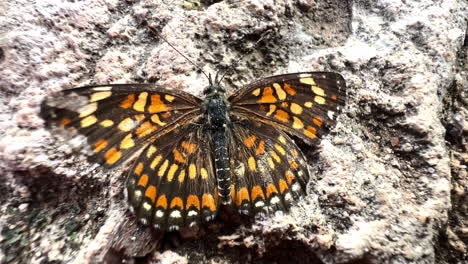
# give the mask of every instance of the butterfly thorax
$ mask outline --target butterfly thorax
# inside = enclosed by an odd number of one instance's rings
[[[214,86],[210,86],[205,89],[205,98],[203,106],[206,112],[210,129],[219,130],[217,129],[225,130],[226,126],[229,121],[229,117],[227,113],[229,105],[225,95],[225,91],[222,87]]]
[[[230,122],[228,113],[229,105],[225,95],[225,91],[222,87],[216,86],[210,86],[205,89],[205,100],[203,104],[203,107],[207,116],[207,125],[208,131],[205,131],[212,137],[215,169],[216,173],[218,195],[219,195],[221,204],[231,204],[230,187],[231,183],[230,176],[230,168],[227,141],[227,131]]]

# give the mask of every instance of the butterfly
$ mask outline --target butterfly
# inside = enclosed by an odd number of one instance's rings
[[[310,177],[306,158],[291,137],[297,137],[309,145],[316,144],[335,122],[337,114],[344,105],[346,98],[346,86],[344,78],[340,74],[332,72],[304,72],[267,77],[251,83],[228,97],[224,88],[210,79],[210,85],[204,89],[204,100],[185,92],[170,89],[154,84],[124,84],[89,86],[65,90],[49,96],[42,102],[40,114],[47,126],[58,126],[85,136],[91,160],[109,169],[133,160],[126,184],[126,195],[131,209],[142,223],[163,231],[171,231],[212,221],[223,206],[233,206],[240,214],[251,216],[267,212],[286,212],[294,201],[306,193],[306,186]]]

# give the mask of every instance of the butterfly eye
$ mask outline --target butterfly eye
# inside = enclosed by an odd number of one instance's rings
[[[203,92],[204,96],[205,95],[209,94],[213,92],[213,90],[212,86],[209,86],[205,88]]]

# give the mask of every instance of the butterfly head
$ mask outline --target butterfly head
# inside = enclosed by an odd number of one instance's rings
[[[223,94],[227,91],[224,88],[218,85],[210,85],[206,87],[203,92],[204,95],[207,96],[215,94]]]
[[[209,85],[204,89],[203,94],[206,96],[212,96],[216,94],[223,94],[227,91],[220,85],[221,80],[218,79],[218,73],[220,72],[217,72],[215,78],[213,79],[211,74],[208,75],[209,83]]]

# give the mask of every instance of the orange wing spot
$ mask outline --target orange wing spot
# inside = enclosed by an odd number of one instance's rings
[[[123,120],[117,126],[119,130],[124,131],[129,131],[133,129],[136,125],[136,123],[133,119],[129,118],[127,118]]]
[[[260,155],[264,153],[265,149],[265,142],[262,140],[261,140],[256,150],[256,155]]]
[[[269,107],[269,112],[265,115],[268,116],[272,115],[275,111],[277,107],[276,105],[272,104],[270,104]]]
[[[250,148],[254,146],[255,144],[255,142],[257,138],[255,135],[253,135],[244,139],[244,144],[248,147]]]
[[[80,113],[79,117],[84,117],[89,115],[93,113],[97,110],[98,105],[95,101],[94,103],[92,103],[85,105],[79,109],[78,108],[79,115]]]
[[[177,162],[181,163],[185,163],[187,161],[184,158],[184,157],[181,152],[179,152],[175,147],[173,150],[174,158]]]
[[[311,138],[314,138],[318,137],[316,135],[316,129],[314,127],[310,126],[308,126],[306,130],[304,130],[305,135]]]
[[[157,129],[157,126],[152,125],[149,121],[146,121],[137,128],[135,132],[138,136],[140,138],[144,137],[153,132]]]
[[[183,141],[181,144],[181,145],[185,150],[186,148],[187,153],[189,153],[190,154],[195,152],[197,145],[198,144],[192,143],[188,143],[187,141]]]
[[[280,110],[277,110],[275,115],[274,117],[279,120],[283,122],[288,123],[290,118],[289,114],[288,113],[284,111],[279,109]]]
[[[154,203],[156,196],[156,187],[152,185],[148,187],[145,192],[145,196],[149,198]]]
[[[321,127],[323,123],[323,121],[320,117],[314,116],[312,119],[313,123],[317,125],[319,127]]]
[[[274,146],[277,151],[281,153],[280,154],[284,156],[286,154],[286,150],[280,145],[279,144],[275,144]]]
[[[144,164],[141,162],[139,162],[135,168],[134,173],[138,175],[141,175],[142,171],[144,167]]]
[[[165,97],[166,100],[170,102],[173,102],[175,98],[174,96],[166,94]]]
[[[249,157],[248,161],[249,169],[252,171],[256,171],[256,165],[257,167],[256,161],[254,157]]]
[[[270,168],[273,169],[275,168],[275,165],[271,157],[268,157],[267,160]]]
[[[286,142],[287,142],[285,137],[281,135],[277,137],[279,138],[278,139],[282,144],[286,144]]]
[[[294,157],[298,157],[299,156],[299,152],[295,149],[292,149],[291,152]]]
[[[67,118],[63,118],[59,123],[59,125],[64,126],[65,126],[71,123],[71,119]]]
[[[261,103],[272,103],[277,102],[277,100],[275,96],[273,96],[273,89],[270,87],[265,87],[263,90],[262,97],[256,102]]]
[[[157,148],[151,145],[148,149],[147,154],[146,152],[146,157],[149,158],[155,153],[157,149],[155,149]]]
[[[332,94],[331,99],[336,100],[337,98],[337,96],[336,95],[333,95]]]
[[[80,123],[81,127],[87,127],[92,125],[98,121],[96,117],[94,115],[90,115],[90,116],[85,117],[87,118],[82,119]]]
[[[171,115],[171,113],[169,112],[163,112],[165,113],[161,114],[162,118],[165,119],[169,118]]]
[[[144,119],[145,119],[145,115],[144,114],[141,114],[133,116],[135,117],[135,120],[140,121]]]
[[[161,177],[165,174],[165,170],[166,171],[169,164],[169,161],[166,159],[160,167],[157,174],[160,178]]]
[[[317,95],[317,96],[314,97],[314,101],[319,104],[325,104],[326,102],[325,98],[322,97]]]
[[[102,139],[98,141],[94,144],[94,152],[97,153],[101,151],[106,147],[107,147],[108,143],[108,141]]]
[[[246,187],[242,187],[237,193],[237,196],[235,200],[236,205],[240,206],[244,200],[249,201],[249,195],[248,191]]]
[[[323,89],[317,86],[312,86],[311,88],[314,93],[320,96],[325,96],[325,93]]]
[[[104,157],[106,161],[107,164],[113,164],[119,160],[121,156],[121,154],[123,153],[119,152],[115,147],[110,149],[104,154]]]
[[[148,183],[149,177],[147,174],[143,174],[140,178],[138,182],[138,185],[145,187],[146,187],[147,183]]]
[[[105,120],[104,120],[99,123],[101,126],[105,127],[109,127],[113,125],[115,123],[111,120],[107,120],[109,119]]]
[[[285,100],[286,98],[286,93],[282,88],[280,84],[276,83],[274,83],[273,86],[275,89],[277,95],[280,100]]]
[[[182,211],[183,207],[183,200],[179,197],[174,197],[171,202],[170,207],[170,208],[179,207]]]
[[[299,105],[295,103],[292,103],[290,108],[291,112],[297,115],[298,115],[302,114],[303,110],[303,108]]]
[[[161,195],[158,199],[156,205],[158,207],[164,207],[162,208],[167,209],[168,204],[167,199],[165,195]]]
[[[260,94],[260,88],[256,88],[258,89],[256,89],[251,93],[255,96],[259,96]]]
[[[205,168],[201,168],[200,170],[200,174],[202,179],[206,179],[208,177],[208,173],[206,169]]]
[[[192,206],[196,207],[198,211],[199,209],[200,211],[200,202],[198,197],[194,195],[189,195],[187,199],[186,207],[186,211],[187,210]]]
[[[290,167],[293,169],[297,169],[299,167],[298,163],[293,160],[290,160]]]
[[[285,180],[281,179],[280,178],[279,184],[280,192],[282,193],[286,190],[288,189],[288,185]]]
[[[153,114],[151,117],[151,121],[161,126],[163,126],[167,124],[167,123],[161,121],[158,114]]]
[[[208,207],[207,208],[212,212],[214,212],[216,209],[216,207],[214,199],[212,195],[210,194],[206,194],[205,192],[202,197],[202,208]]]
[[[170,109],[161,99],[161,96],[158,94],[151,96],[151,104],[148,109],[149,112],[152,113],[166,111]]]
[[[122,108],[125,108],[126,109],[131,107],[135,101],[135,94],[132,94],[128,95],[124,101],[123,100],[119,106]]]
[[[189,166],[189,177],[190,179],[194,179],[196,177],[197,171],[196,165],[193,163],[192,162]]]
[[[287,94],[291,95],[292,96],[296,94],[296,91],[292,88],[291,87],[288,83],[284,83],[283,87]]]
[[[312,78],[301,78],[299,81],[304,84],[315,85],[316,85],[316,83],[314,79]]]
[[[129,134],[122,140],[120,145],[120,149],[127,149],[133,147],[135,145],[133,139],[132,140],[132,135],[131,133]]]
[[[281,105],[281,107],[286,108],[288,108],[289,104],[286,102],[282,102]]]
[[[257,185],[252,188],[251,193],[252,201],[253,201],[259,196],[263,199],[265,199],[265,196],[262,189],[259,185]]]
[[[280,163],[281,162],[281,158],[279,157],[275,151],[270,151],[270,154],[277,163]]]
[[[179,174],[178,179],[179,182],[182,183],[184,182],[185,178],[185,174],[186,174],[185,170],[182,169]]]
[[[91,94],[90,98],[90,102],[94,102],[102,100],[107,98],[111,96],[112,94],[113,93],[109,91],[106,91],[102,92],[98,92]]]
[[[138,100],[134,103],[133,108],[135,110],[140,112],[144,112],[145,110],[145,105],[146,107],[148,93],[146,92],[141,92],[138,97]]]
[[[287,180],[288,185],[291,185],[292,181],[295,179],[295,175],[290,171],[289,170],[285,172],[285,176]]]
[[[294,116],[293,117],[293,128],[296,129],[300,129],[304,128],[304,125],[302,121],[298,117]]]
[[[272,184],[270,184],[267,186],[266,193],[267,197],[270,197],[272,194],[277,193],[278,193],[278,191],[276,187]]]
[[[151,170],[152,169],[156,169],[155,168],[159,163],[161,161],[162,157],[163,156],[159,155],[155,157],[150,165]]]
[[[167,179],[169,182],[172,181],[179,166],[175,164],[172,164],[169,169],[167,177]]]

